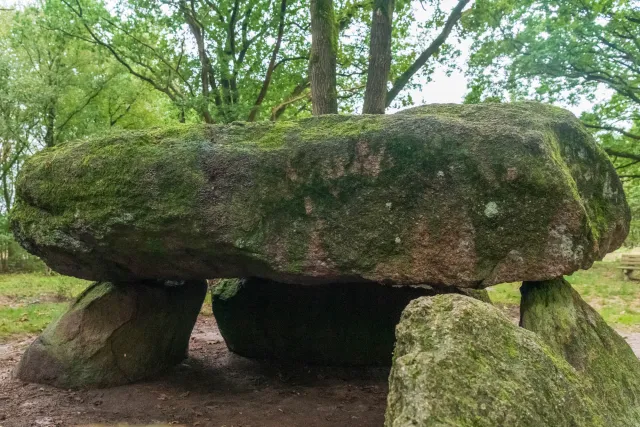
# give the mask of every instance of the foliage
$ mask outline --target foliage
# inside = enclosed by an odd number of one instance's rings
[[[15,272],[44,272],[47,270],[45,264],[38,258],[25,251],[15,240],[8,226],[7,215],[0,215],[0,273]]]
[[[640,152],[640,38],[640,2],[636,0],[479,0],[464,21],[465,29],[475,35],[470,64],[470,75],[473,83],[467,102],[477,102],[489,99],[511,99],[532,98],[576,104],[582,102],[592,103],[592,109],[582,116],[584,123],[594,130],[620,170],[623,177],[635,177],[639,174]]]

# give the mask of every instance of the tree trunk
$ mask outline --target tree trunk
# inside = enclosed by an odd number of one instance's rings
[[[311,25],[312,41],[309,72],[311,84],[312,104],[312,115],[334,114],[338,113],[337,96],[336,70],[338,37],[333,5],[333,0],[311,0]]]
[[[12,193],[9,186],[10,184],[7,179],[7,175],[9,172],[8,170],[7,173],[3,174],[2,179],[3,195],[5,206],[6,212],[10,212],[12,207],[12,202],[13,200]]]
[[[45,123],[46,130],[45,137],[45,143],[47,147],[53,147],[55,144],[55,107],[52,102],[47,108],[46,112]]]
[[[363,110],[363,114],[384,114],[386,106],[387,83],[390,69],[391,57],[392,20],[394,5],[394,0],[375,0],[372,16],[370,43],[369,63]]]
[[[213,119],[209,110],[209,69],[210,71],[209,59],[207,55],[203,32],[195,18],[190,13],[187,9],[185,4],[182,4],[183,12],[184,17],[196,41],[200,63],[201,75],[201,81],[203,101],[201,108],[201,113],[205,122],[208,123],[213,123]]]

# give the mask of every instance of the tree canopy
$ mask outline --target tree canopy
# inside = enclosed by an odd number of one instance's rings
[[[505,99],[536,98],[550,102],[561,101],[568,103],[589,102],[593,108],[582,116],[584,123],[597,133],[608,153],[614,158],[622,177],[640,177],[640,171],[635,167],[640,161],[640,2],[636,0],[523,0],[498,2],[490,0],[478,0],[474,14],[470,14],[465,21],[466,28],[479,36],[475,38],[470,64],[472,88],[467,100],[473,102],[490,99]],[[597,93],[605,94],[598,99]]]

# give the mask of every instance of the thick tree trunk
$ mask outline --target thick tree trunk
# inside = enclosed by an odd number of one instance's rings
[[[311,0],[311,25],[312,41],[309,72],[311,85],[312,103],[312,115],[334,114],[338,113],[336,81],[336,70],[338,35],[333,6],[333,0]]]
[[[363,110],[363,114],[384,114],[386,106],[387,83],[390,69],[391,57],[392,20],[394,5],[394,0],[375,0],[372,16],[369,63]]]

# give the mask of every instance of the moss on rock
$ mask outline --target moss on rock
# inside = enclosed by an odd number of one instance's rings
[[[525,282],[521,288],[521,326],[535,333],[574,367],[581,377],[586,388],[590,389],[590,397],[608,409],[605,417],[610,425],[640,425],[640,362],[628,344],[618,333],[608,326],[602,317],[580,297],[580,295],[563,278],[541,282]]]
[[[53,322],[28,348],[14,372],[14,376],[24,381],[49,384],[65,388],[86,388],[115,386],[129,383],[149,377],[179,363],[186,357],[190,335],[206,293],[207,286],[205,281],[177,282],[118,283],[98,282],[89,286],[60,318]]]
[[[394,331],[402,311],[410,301],[421,296],[432,295],[442,292],[462,292],[453,288],[412,287],[406,286],[393,287],[374,283],[356,283],[317,285],[284,284],[261,279],[228,279],[220,282],[212,291],[212,308],[221,333],[230,350],[245,357],[275,359],[332,365],[390,365],[395,338]],[[487,291],[474,289],[475,296],[488,300]]]
[[[508,426],[531,427],[550,426],[594,427],[632,425],[638,424],[607,424],[604,414],[608,409],[595,401],[584,388],[582,376],[568,363],[548,346],[540,336],[515,325],[497,309],[492,306],[464,296],[451,294],[420,298],[410,303],[403,313],[396,332],[397,340],[389,383],[388,402],[385,427],[403,427],[416,426],[427,427],[454,426],[485,427]]]
[[[290,283],[325,283],[371,281],[399,284],[429,283],[479,288],[506,281],[550,279],[586,267],[620,245],[628,232],[629,212],[621,185],[609,160],[576,118],[565,110],[534,103],[473,105],[434,105],[386,116],[325,116],[284,123],[237,123],[221,126],[192,125],[161,130],[139,131],[60,145],[35,155],[24,164],[17,185],[17,204],[10,217],[17,240],[59,272],[93,280],[238,277],[255,276]]]

